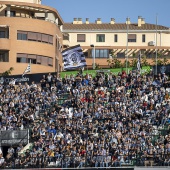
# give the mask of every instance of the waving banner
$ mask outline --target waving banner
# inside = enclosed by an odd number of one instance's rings
[[[64,70],[73,70],[79,68],[81,68],[87,65],[86,62],[85,57],[80,46],[81,45],[77,45],[66,49],[62,51],[63,60],[64,64]]]

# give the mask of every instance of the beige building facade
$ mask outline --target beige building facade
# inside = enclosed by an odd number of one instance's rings
[[[128,58],[129,62],[134,57],[138,56],[141,50],[142,55],[147,57],[147,60],[151,63],[156,54],[162,57],[170,58],[170,30],[168,27],[155,24],[144,23],[146,22],[140,15],[135,23],[132,23],[128,17],[124,23],[116,23],[115,19],[111,17],[110,23],[102,23],[102,21],[99,17],[94,23],[90,23],[88,17],[84,23],[81,18],[74,18],[73,23],[65,23],[63,27],[63,45],[65,48],[79,44],[80,44],[83,50],[86,57],[87,65],[91,68],[93,61],[93,56],[95,56],[95,60],[96,64],[98,64],[103,67],[109,66],[107,61],[110,57],[111,52],[117,58],[124,62],[125,58]],[[95,49],[95,54],[93,53]]]
[[[12,67],[14,68],[12,74],[22,74],[26,68],[29,62],[31,62],[31,73],[54,72],[58,72],[62,70],[62,58],[61,54],[62,38],[62,27],[63,23],[64,23],[57,10],[53,9],[53,8],[41,5],[41,1],[36,0],[10,1],[0,1],[0,74]]]
[[[109,23],[103,23],[100,17],[93,24],[87,17],[84,23],[81,18],[74,18],[73,23],[65,23],[56,9],[42,5],[40,0],[15,0],[11,1],[7,0],[0,0],[0,74],[12,67],[14,68],[12,74],[22,74],[26,68],[29,62],[31,62],[31,73],[56,72],[62,71],[62,57],[61,53],[63,49],[80,44],[86,57],[88,68],[91,68],[93,63],[99,64],[103,68],[108,66],[108,59],[112,58],[111,53],[116,58],[124,62],[126,58],[129,61],[138,56],[141,51],[142,56],[146,56],[147,60],[152,64],[153,58],[155,58],[156,54],[160,57],[169,59],[170,55],[170,30],[168,27],[159,25],[146,23],[144,19],[140,16],[137,19],[135,23],[132,23],[128,17],[124,23],[117,23],[113,17]]]

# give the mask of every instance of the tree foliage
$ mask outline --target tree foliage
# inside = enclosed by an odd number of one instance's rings
[[[2,76],[7,76],[11,75],[11,74],[14,69],[15,68],[11,67],[9,69],[4,72],[0,74]]]

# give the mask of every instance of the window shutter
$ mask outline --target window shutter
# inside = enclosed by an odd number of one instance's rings
[[[49,43],[52,44],[53,44],[53,36],[49,35]]]
[[[42,55],[41,60],[41,64],[47,66],[48,66],[48,57],[43,57]]]
[[[28,32],[28,40],[37,40],[37,33],[32,32]]]
[[[136,34],[128,34],[128,39],[136,39]]]
[[[85,34],[77,34],[77,42],[85,42]]]
[[[53,58],[49,58],[48,60],[48,64],[49,66],[53,66]]]
[[[30,54],[28,54],[28,58],[31,59],[36,59],[36,55]]]
[[[41,33],[37,33],[37,40],[41,42],[42,41],[42,37]]]
[[[37,64],[41,64],[41,57],[43,56],[37,56]]]
[[[49,38],[47,34],[42,34],[42,42],[44,42],[48,43],[49,41],[49,39],[47,38]]]

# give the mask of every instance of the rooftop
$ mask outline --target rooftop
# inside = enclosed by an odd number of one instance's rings
[[[108,23],[100,23],[102,24],[93,23],[85,24],[87,23],[78,24],[68,23],[64,23],[63,28],[63,30],[127,30],[127,24],[125,23],[116,23],[112,24]],[[128,24],[128,29],[131,30],[156,30],[156,25],[154,24],[150,24],[148,23],[142,24],[139,28],[138,23],[130,23],[132,24]],[[169,30],[169,28],[164,26],[158,25],[157,26],[157,30]]]

